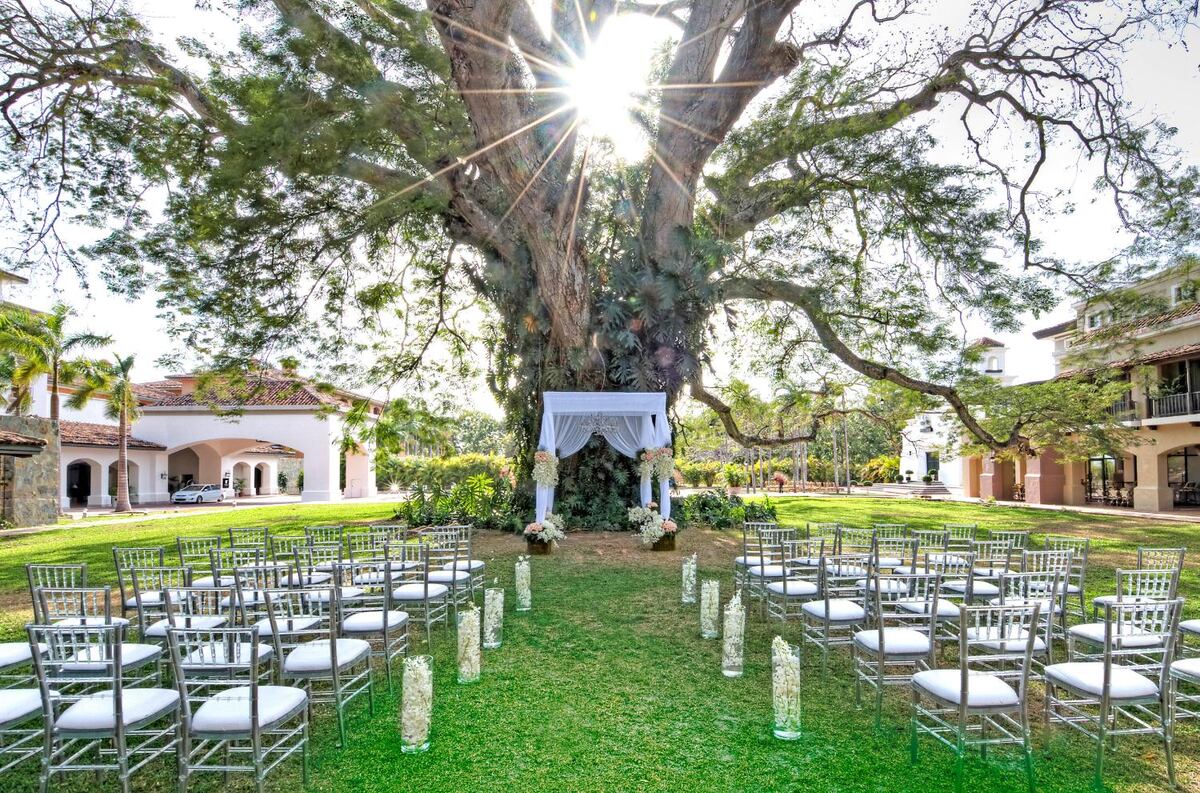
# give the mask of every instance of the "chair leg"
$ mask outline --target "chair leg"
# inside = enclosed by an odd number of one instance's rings
[[[964,787],[965,743],[962,725],[959,725],[956,738],[955,759],[955,793],[963,793]]]
[[[1098,730],[1095,759],[1095,763],[1093,784],[1096,791],[1103,791],[1103,767],[1106,745],[1108,714],[1102,710],[1098,723]]]
[[[1168,785],[1171,790],[1175,790],[1177,785],[1173,752],[1173,737],[1174,725],[1173,714],[1168,709],[1165,704],[1161,712],[1164,713],[1163,736],[1164,750],[1166,758],[1168,777]]]
[[[303,784],[307,785],[309,781],[309,720],[306,712],[303,717],[301,754],[302,766],[302,780]]]
[[[911,697],[910,722],[909,728],[910,736],[910,762],[914,764],[918,761],[918,742],[917,713],[920,696],[914,686]]]
[[[1030,732],[1028,723],[1023,725],[1023,744],[1024,762],[1029,793],[1036,793],[1036,779],[1034,771]]]

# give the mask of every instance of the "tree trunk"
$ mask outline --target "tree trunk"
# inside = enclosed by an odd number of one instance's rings
[[[839,444],[835,427],[831,432],[832,462],[832,467],[833,485],[835,493],[840,492],[840,473],[838,448]]]
[[[842,424],[844,447],[844,453],[843,457],[846,474],[846,482],[847,494],[850,494],[851,481],[853,477],[852,471],[848,429],[848,423],[845,413],[843,412],[842,420]],[[845,397],[843,396],[842,401],[843,411],[845,410]]]
[[[808,470],[808,465],[807,442],[801,442],[801,470],[802,492],[807,492],[809,471]]]
[[[123,407],[120,412],[119,423],[118,455],[117,468],[116,502],[114,512],[126,512],[131,511],[128,480],[128,445],[127,441],[128,427],[128,420],[127,413]]]

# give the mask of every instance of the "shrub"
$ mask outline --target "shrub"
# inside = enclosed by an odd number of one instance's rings
[[[721,464],[715,461],[707,461],[699,464],[702,476],[702,480],[705,486],[710,487],[714,486],[721,471]]]
[[[735,463],[726,463],[722,470],[725,482],[729,487],[740,487],[746,482],[746,472],[741,466]]]
[[[720,529],[736,528],[744,521],[775,521],[777,517],[776,506],[765,499],[761,501],[745,502],[739,496],[711,491],[707,491],[672,500],[672,515],[681,525],[692,526],[703,526]]]
[[[859,468],[860,479],[875,481],[892,481],[900,474],[900,458],[895,455],[880,455],[870,459]]]
[[[450,523],[469,523],[479,528],[519,531],[522,525],[513,510],[513,490],[507,477],[493,479],[487,474],[477,474],[459,483],[448,491],[436,487],[427,491],[420,486],[415,487],[412,497],[398,504],[393,518],[412,526],[444,525]]]
[[[700,464],[684,460],[677,467],[678,471],[684,482],[691,487],[698,487],[704,479],[704,472]]]
[[[922,476],[922,480],[925,484],[929,484],[933,481],[933,477],[928,473]]]
[[[487,473],[494,481],[505,477],[512,468],[512,462],[506,457],[480,454],[463,454],[437,458],[413,457],[390,457],[378,462],[376,478],[379,483],[395,482],[406,488],[440,489],[447,490],[473,476]]]

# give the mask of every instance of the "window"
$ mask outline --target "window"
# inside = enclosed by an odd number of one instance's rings
[[[1172,286],[1172,305],[1177,305],[1183,303],[1189,303],[1196,302],[1196,282],[1187,281],[1183,283]]]
[[[1101,328],[1105,323],[1106,316],[1105,312],[1098,311],[1090,314],[1087,317],[1087,328],[1090,330]]]
[[[996,356],[990,356],[987,360],[986,372],[1001,372],[999,360]]]
[[[921,415],[918,422],[919,432],[933,432],[932,420],[928,415]]]

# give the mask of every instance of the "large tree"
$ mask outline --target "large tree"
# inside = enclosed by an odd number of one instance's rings
[[[684,389],[721,412],[721,398],[703,387],[710,323],[740,304],[775,313],[862,375],[943,399],[982,445],[995,450],[1035,451],[1027,434],[989,430],[957,388],[965,345],[953,322],[965,313],[1010,330],[1022,313],[1052,306],[1054,277],[1083,290],[1105,285],[1112,268],[1068,263],[1045,255],[1038,227],[1068,202],[1039,188],[1039,177],[1064,163],[1095,176],[1130,231],[1174,234],[1188,221],[1192,173],[1178,173],[1163,143],[1170,130],[1128,114],[1120,73],[1124,53],[1140,37],[1186,37],[1195,7],[1193,0],[753,0],[551,0],[547,25],[521,0],[252,0],[208,0],[233,15],[242,32],[235,46],[213,48],[191,38],[168,47],[122,2],[0,0],[0,110],[8,124],[3,163],[8,195],[45,198],[25,219],[20,256],[77,262],[55,228],[64,216],[117,227],[90,251],[118,290],[157,286],[188,344],[222,365],[298,352],[336,354],[355,344],[373,348],[370,378],[382,383],[426,373],[431,351],[461,352],[481,337],[488,350],[488,382],[507,412],[526,466],[535,437],[540,391],[551,388]],[[580,132],[570,88],[572,69],[618,13],[661,17],[679,28],[635,114],[651,136],[646,158],[622,163]],[[781,446],[812,435],[810,428],[747,442]],[[476,299],[489,307],[483,325],[463,307]],[[369,343],[387,329],[391,347]],[[166,196],[161,212],[146,197]]]

